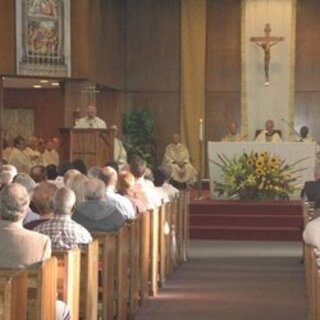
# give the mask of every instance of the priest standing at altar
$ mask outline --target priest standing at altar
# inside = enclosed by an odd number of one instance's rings
[[[257,142],[271,142],[275,143],[282,142],[282,140],[279,133],[275,130],[274,129],[274,121],[269,119],[270,120],[267,120],[265,125],[265,129],[262,129],[261,131],[257,136],[255,140]]]
[[[86,110],[86,116],[78,120],[75,126],[75,128],[88,129],[92,128],[93,129],[106,129],[107,127],[105,121],[100,118],[96,116],[97,112],[96,106],[92,105],[88,105],[87,109]]]

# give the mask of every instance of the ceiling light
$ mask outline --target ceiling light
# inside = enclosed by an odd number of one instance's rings
[[[41,82],[39,83],[48,83],[49,81],[44,79],[39,81]]]
[[[51,85],[54,86],[59,86],[59,82],[52,82]]]
[[[40,85],[33,85],[33,88],[42,88],[42,86]]]

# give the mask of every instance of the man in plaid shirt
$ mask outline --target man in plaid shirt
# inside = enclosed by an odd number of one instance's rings
[[[70,188],[64,187],[57,190],[53,198],[53,211],[55,215],[54,218],[40,224],[33,230],[46,235],[51,239],[52,249],[55,250],[68,250],[77,247],[81,247],[81,245],[85,245],[92,242],[92,238],[89,232],[82,226],[71,219],[76,198],[74,193]]]

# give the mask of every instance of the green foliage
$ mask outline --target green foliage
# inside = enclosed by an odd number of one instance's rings
[[[306,168],[301,168],[297,169],[296,166],[307,158],[304,158],[290,165],[285,164],[285,160],[268,152],[264,152],[256,153],[246,153],[230,158],[224,155],[218,155],[218,160],[213,162],[221,169],[223,182],[215,182],[215,190],[221,195],[225,195],[230,198],[239,198],[245,200],[285,199],[289,199],[289,195],[293,193],[297,186],[297,173]]]
[[[155,136],[155,127],[154,120],[151,114],[148,110],[136,110],[124,116],[123,131],[126,137],[126,147],[128,154],[128,160],[137,155],[145,159],[150,167],[154,167],[156,158],[156,148],[154,134]]]

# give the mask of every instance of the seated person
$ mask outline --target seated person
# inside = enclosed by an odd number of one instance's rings
[[[157,190],[156,190],[154,185],[152,181],[146,178],[146,174],[148,173],[148,169],[145,160],[138,156],[135,156],[130,162],[130,170],[135,179],[135,184],[132,190],[138,199],[143,203],[147,210],[152,210],[161,205],[161,197]]]
[[[107,202],[113,202],[117,208],[123,215],[127,219],[134,219],[137,213],[134,211],[134,207],[130,200],[120,194],[116,193],[116,188],[118,180],[118,174],[115,169],[109,166],[105,166],[107,167],[102,168],[100,174],[100,179],[105,183],[106,191],[106,196]]]
[[[173,134],[173,142],[166,147],[163,161],[163,165],[168,166],[172,172],[172,179],[177,186],[186,187],[184,186],[190,185],[196,182],[197,174],[195,169],[190,162],[189,152],[186,146],[180,142],[180,136],[177,134]]]
[[[319,164],[317,165],[316,165],[314,174],[315,180],[313,181],[306,181],[304,186],[301,192],[301,198],[305,199],[311,202],[315,202],[315,208],[320,208],[320,164]]]
[[[256,137],[255,141],[258,142],[271,142],[275,143],[283,141],[282,140],[278,130],[274,130],[274,121],[269,119],[270,120],[267,120],[265,125],[265,129],[261,130],[261,131]]]
[[[316,247],[319,251],[320,247],[320,217],[318,217],[310,221],[306,224],[305,229],[303,233],[303,239],[306,244]]]
[[[72,218],[77,222],[83,226],[91,232],[99,231],[102,232],[114,231],[118,231],[123,224],[125,223],[125,219],[123,215],[117,207],[110,205],[106,199],[106,191],[105,184],[100,179],[94,178],[90,178],[84,185],[85,201],[77,207],[76,211]]]
[[[89,232],[85,228],[74,221],[71,218],[76,199],[74,192],[70,189],[66,187],[62,187],[56,191],[53,197],[53,206],[54,218],[44,222],[34,228],[34,230],[48,236],[51,240],[53,250],[68,250],[88,244],[92,242],[92,238]]]
[[[49,237],[26,229],[22,226],[22,222],[24,219],[28,209],[30,200],[29,195],[25,188],[21,184],[13,183],[4,188],[0,194],[1,209],[0,230],[0,268],[17,269],[27,267],[38,262],[43,261],[51,257],[51,243]],[[60,301],[56,301],[56,319],[63,320],[70,319],[70,312],[65,304]]]
[[[121,171],[123,167],[127,166],[127,153],[124,147],[123,143],[118,137],[118,128],[116,125],[112,125],[110,128],[111,132],[113,133],[114,139],[114,160],[118,165],[120,171]]]
[[[238,132],[238,128],[236,122],[233,121],[228,124],[228,129],[229,133],[220,141],[225,142],[236,142],[245,141],[245,137],[239,133]]]
[[[27,143],[26,139],[21,136],[19,136],[14,139],[14,148],[8,160],[8,163],[16,167],[18,172],[21,172],[29,174],[30,169],[33,165],[32,161],[26,152],[27,144]]]
[[[135,212],[139,214],[143,213],[147,210],[145,206],[142,202],[137,196],[134,191],[135,183],[135,179],[131,172],[127,171],[123,171],[119,173],[117,188],[117,191],[122,195],[131,201],[135,210]]]
[[[44,181],[37,185],[34,189],[32,199],[30,205],[33,209],[40,217],[40,219],[31,221],[23,226],[27,229],[32,230],[37,226],[42,223],[48,220],[53,218],[54,216],[52,205],[53,196],[58,189],[56,185],[52,183]]]

